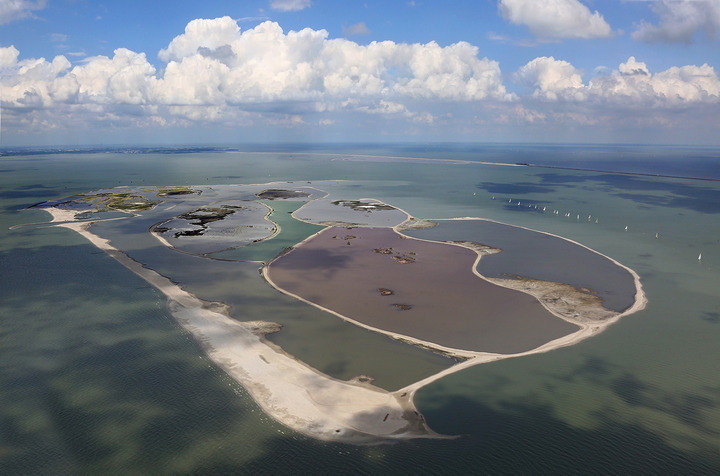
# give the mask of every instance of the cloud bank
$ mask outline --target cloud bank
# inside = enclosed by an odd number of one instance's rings
[[[690,65],[675,67],[656,73],[651,73],[646,64],[632,56],[625,62],[620,64],[617,69],[605,75],[596,76],[584,84],[580,71],[569,63],[550,57],[536,58],[525,65],[516,73],[519,79],[533,88],[532,97],[552,101],[567,101],[601,103],[605,105],[654,107],[659,108],[672,108],[697,104],[718,104],[720,100],[720,79],[712,66],[705,64],[700,66]]]
[[[201,19],[190,21],[183,34],[176,37],[157,56],[166,64],[161,72],[151,65],[145,55],[122,48],[116,49],[112,57],[100,56],[91,57],[74,67],[62,54],[49,61],[43,58],[18,60],[19,53],[13,46],[0,49],[0,65],[2,72],[3,108],[22,111],[69,107],[107,113],[115,106],[135,106],[151,112],[161,108],[168,114],[210,120],[219,119],[224,111],[283,109],[287,112],[353,109],[366,112],[387,103],[416,100],[435,101],[508,101],[514,99],[504,86],[498,63],[478,56],[478,48],[463,41],[443,48],[434,42],[423,44],[405,44],[388,41],[363,46],[345,39],[328,39],[327,31],[307,29],[285,33],[277,23],[266,22],[243,32],[235,21],[228,17],[209,20]]]
[[[708,64],[675,66],[654,73],[645,63],[632,56],[615,68],[599,68],[589,75],[567,61],[549,56],[534,58],[514,72],[504,76],[497,61],[481,56],[479,48],[464,41],[442,47],[435,42],[410,44],[387,41],[362,45],[343,38],[331,39],[325,30],[284,31],[277,23],[267,21],[244,31],[233,18],[194,19],[156,55],[161,62],[154,66],[145,53],[118,47],[111,56],[92,56],[73,64],[62,54],[52,59],[22,57],[14,46],[0,47],[0,87],[2,96],[3,132],[19,137],[55,130],[98,130],[151,128],[162,131],[172,128],[230,130],[333,128],[346,134],[365,128],[418,136],[471,139],[495,130],[511,131],[510,125],[544,127],[541,137],[547,138],[571,125],[582,124],[599,128],[619,125],[658,128],[718,127],[716,122],[720,93],[720,80],[714,68]]]

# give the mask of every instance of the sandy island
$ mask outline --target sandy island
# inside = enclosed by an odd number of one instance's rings
[[[466,360],[429,377],[392,392],[375,387],[360,378],[344,381],[334,379],[301,362],[264,338],[264,333],[278,327],[272,322],[241,322],[229,317],[225,304],[202,301],[165,277],[135,261],[100,237],[88,231],[91,222],[72,221],[75,213],[53,207],[43,208],[52,215],[54,225],[72,229],[166,295],[171,314],[201,345],[209,357],[247,390],[258,405],[271,417],[292,429],[317,439],[358,444],[372,444],[412,438],[448,438],[432,431],[414,405],[413,398],[417,390],[445,376],[482,363],[546,352],[574,344],[599,333],[622,317],[643,309],[647,302],[637,274],[614,260],[615,264],[628,270],[633,275],[636,291],[634,304],[623,312],[607,316],[600,320],[573,320],[540,298],[539,303],[551,314],[580,328],[529,350],[512,353],[497,353],[447,348],[450,354],[459,350]],[[335,311],[313,304],[335,315],[372,330],[385,333],[399,340],[408,340],[418,345],[433,344],[395,332],[381,330],[353,320]],[[476,270],[477,265],[486,249],[459,242],[443,246],[460,246],[475,251],[476,257],[471,269],[476,276],[485,279]],[[394,228],[398,232],[406,228],[434,226],[432,221],[415,219],[408,215],[408,220]],[[375,290],[384,298],[395,295],[381,292],[397,285],[390,284]],[[271,280],[266,265],[262,270],[269,284],[286,293]],[[527,294],[536,295],[531,289],[519,289]],[[319,232],[303,242],[311,241]]]

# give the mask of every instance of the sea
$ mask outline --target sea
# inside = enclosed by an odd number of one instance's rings
[[[720,470],[720,149],[653,145],[401,144],[258,144],[215,147],[165,147],[23,148],[0,150],[0,474],[157,473],[317,474],[630,473],[718,474]],[[160,292],[69,229],[47,226],[49,214],[31,206],[44,201],[113,186],[211,185],[338,180],[335,191],[349,199],[373,197],[424,218],[481,217],[561,235],[616,259],[639,273],[648,301],[647,307],[577,345],[541,354],[476,366],[441,379],[417,392],[415,403],[432,429],[454,439],[423,439],[362,446],[317,441],[292,431],[265,415],[244,389],[204,355],[199,344],[174,321]],[[352,329],[354,342],[343,343],[332,325],[305,327],[299,318],[275,341],[329,373],[343,374],[338,365],[375,365],[388,388],[441,363],[407,354],[406,361],[388,357],[394,344]],[[234,307],[273,320],[274,298],[270,291],[260,298],[237,301]],[[542,208],[562,210],[561,214],[542,212]]]

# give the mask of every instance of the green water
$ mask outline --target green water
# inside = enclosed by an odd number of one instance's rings
[[[271,238],[243,247],[211,254],[209,256],[221,259],[268,262],[287,248],[296,244],[324,228],[324,227],[296,220],[290,215],[307,202],[270,200],[261,200],[273,210],[267,218],[276,223],[279,229],[278,233]]]
[[[49,155],[0,159],[0,459],[0,473],[154,472],[339,473],[465,472],[717,473],[720,469],[720,188],[719,183],[537,168],[344,161],[273,154],[109,154]],[[434,430],[463,436],[457,440],[413,441],[390,446],[361,447],[317,442],[289,431],[264,415],[240,387],[204,357],[198,345],[171,318],[160,293],[68,229],[30,227],[7,230],[12,225],[48,220],[45,212],[17,210],[36,202],[121,184],[148,185],[258,183],[273,180],[313,180],[344,179],[333,186],[332,194],[372,196],[421,217],[481,216],[566,236],[619,260],[639,273],[649,300],[648,308],[617,323],[602,334],[580,344],[541,355],[483,365],[449,376],[418,392],[415,401]],[[324,339],[307,351],[316,366],[332,362],[344,343],[319,325],[305,326],[301,313],[286,327]],[[500,197],[528,200],[599,217],[598,225],[511,208]],[[373,361],[395,365],[386,351],[372,349]],[[492,150],[515,163],[514,148]],[[704,150],[708,164],[718,165],[718,152]],[[451,149],[430,151],[437,156],[452,156]],[[605,150],[592,168],[603,169]],[[246,301],[247,306],[264,306],[263,301]]]

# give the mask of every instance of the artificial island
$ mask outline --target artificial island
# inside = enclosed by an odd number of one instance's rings
[[[647,303],[637,274],[611,258],[559,236],[476,217],[438,219],[414,217],[394,205],[371,198],[336,196],[333,182],[164,187],[120,187],[95,191],[35,205],[53,215],[52,225],[72,229],[166,295],[171,316],[201,345],[207,356],[247,390],[264,412],[292,429],[317,439],[369,444],[412,438],[445,438],[434,432],[412,400],[416,390],[445,376],[478,364],[544,352],[571,345],[598,333],[622,317],[642,309]],[[364,340],[363,333],[373,333],[382,348],[407,356],[394,372],[402,375],[391,382],[377,378],[383,364],[362,363],[363,344],[347,340],[332,348],[329,334],[343,331]],[[353,352],[359,371],[321,366],[322,347],[329,352]],[[279,301],[252,313],[249,303],[261,296]],[[321,321],[331,322],[334,330],[312,334]],[[312,308],[316,315],[303,321],[292,316]]]

